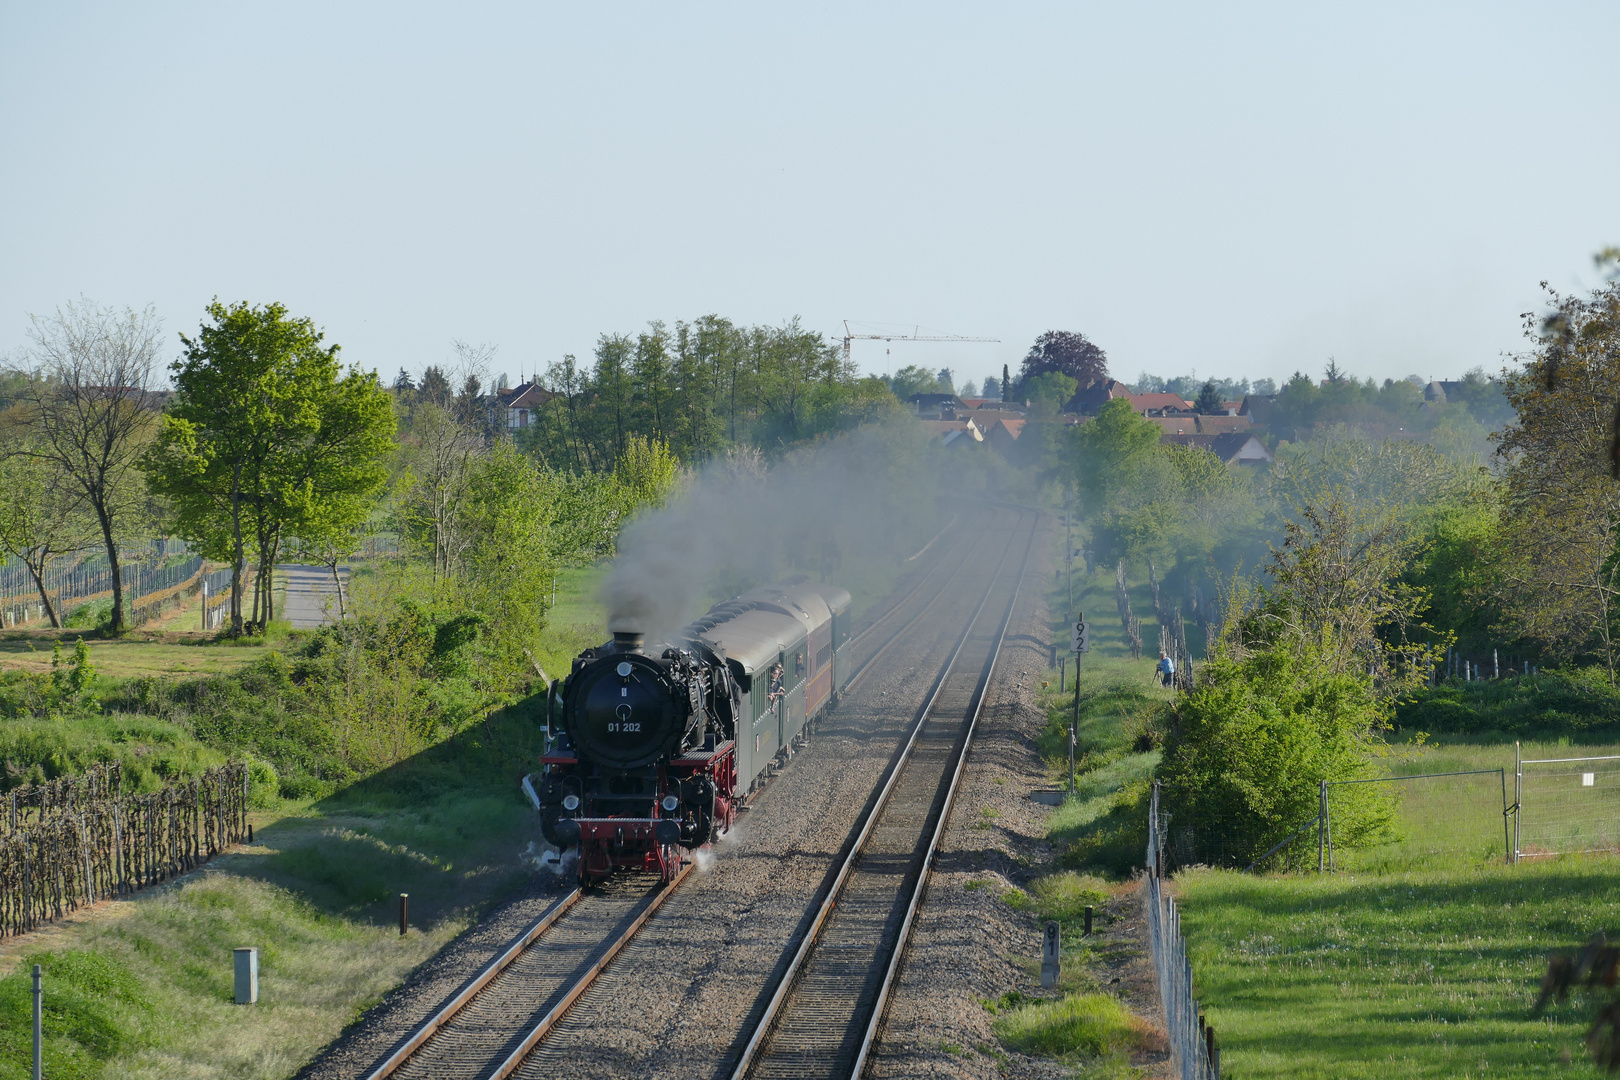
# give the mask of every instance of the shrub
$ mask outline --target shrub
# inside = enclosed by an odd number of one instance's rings
[[[1142,1023],[1126,1011],[1116,999],[1105,993],[1073,994],[1056,1001],[1041,1001],[1017,1006],[992,1022],[995,1033],[1007,1045],[1025,1054],[1062,1058],[1095,1058],[1117,1048],[1134,1048],[1146,1046],[1150,1039]]]
[[[76,607],[63,619],[63,626],[67,628],[89,629],[110,628],[111,624],[112,602],[110,598],[87,602]]]
[[[1320,641],[1286,642],[1234,659],[1222,657],[1204,663],[1198,687],[1179,698],[1160,770],[1173,845],[1182,861],[1240,864],[1253,859],[1318,814],[1320,782],[1352,779],[1361,773],[1386,712],[1368,676],[1332,662],[1339,646],[1325,635]],[[1384,835],[1393,813],[1389,793],[1370,790],[1376,785],[1355,785],[1334,796],[1335,842],[1351,848]]]

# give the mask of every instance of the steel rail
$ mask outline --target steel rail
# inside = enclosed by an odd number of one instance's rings
[[[670,883],[655,896],[653,900],[625,931],[575,983],[562,1000],[533,1026],[522,1041],[490,1076],[490,1080],[504,1080],[514,1072],[534,1049],[566,1014],[675,890],[693,871],[696,863],[687,863]]]
[[[382,1063],[365,1075],[364,1080],[384,1080],[408,1063],[436,1034],[470,1003],[488,991],[497,976],[531,948],[544,942],[546,933],[586,898],[583,890],[576,888],[517,936],[429,1018],[421,1023]],[[539,1021],[528,1028],[520,1044],[489,1074],[490,1080],[503,1080],[518,1068],[529,1053],[567,1013],[669,897],[691,874],[696,864],[688,862],[669,883],[657,891],[628,927],[581,973],[573,977],[560,999]]]
[[[838,689],[840,694],[854,684],[889,647],[903,636],[949,589],[966,566],[973,544],[963,542],[963,559],[948,576],[945,582],[923,608],[907,619],[869,656],[863,661]],[[944,567],[946,555],[942,554],[932,565],[921,581],[902,598],[880,615],[849,642],[850,648],[860,641],[922,591],[925,585]]]
[[[454,1016],[560,918],[578,902],[583,894],[581,889],[577,888],[550,908],[515,937],[504,949],[458,989],[434,1014],[417,1026],[405,1042],[399,1045],[391,1055],[365,1076],[363,1080],[383,1080],[395,1071],[438,1030]]]
[[[929,719],[932,710],[995,587],[1013,545],[1009,544],[985,591],[951,653],[938,675],[902,750],[891,767],[879,795],[860,824],[857,835],[792,958],[731,1075],[733,1080],[746,1080],[792,991],[865,848],[868,839],[881,817]],[[974,693],[980,705],[1006,630],[1005,618],[989,663]],[[1025,570],[1035,534],[1033,528],[1025,552]],[[966,746],[964,742],[958,760],[965,760]],[[926,862],[919,880],[926,878]],[[896,940],[896,953],[903,942]],[[1020,587],[1025,572],[1020,570]]]
[[[891,987],[903,961],[916,913],[926,892],[931,869],[939,843],[945,834],[986,695],[1022,590],[1039,522],[1037,515],[1008,607],[998,631],[985,672],[980,682],[943,801],[917,876],[884,978],[873,1006],[870,1020],[850,1076],[858,1078],[862,1075],[871,1046],[876,1040],[885,1012]]]

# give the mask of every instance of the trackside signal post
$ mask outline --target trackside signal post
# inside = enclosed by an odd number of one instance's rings
[[[1075,758],[1077,739],[1081,665],[1081,655],[1089,649],[1089,626],[1084,620],[1083,613],[1077,613],[1077,619],[1072,625],[1072,647],[1076,657],[1075,670],[1073,709],[1069,734],[1069,795],[1073,795],[1075,791]]]

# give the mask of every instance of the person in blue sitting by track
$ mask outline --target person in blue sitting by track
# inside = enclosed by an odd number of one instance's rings
[[[1161,651],[1159,661],[1156,667],[1156,673],[1162,685],[1168,687],[1173,684],[1175,669],[1174,661],[1165,653]]]

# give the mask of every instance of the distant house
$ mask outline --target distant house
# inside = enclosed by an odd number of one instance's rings
[[[1424,387],[1424,397],[1426,402],[1437,404],[1445,404],[1449,397],[1457,394],[1464,384],[1460,381],[1450,380],[1433,380]]]
[[[1161,392],[1129,395],[1138,413],[1147,416],[1178,416],[1193,415],[1194,405],[1176,394]]]
[[[1064,408],[1064,412],[1094,415],[1112,400],[1123,397],[1128,398],[1133,396],[1129,387],[1122,383],[1112,379],[1094,380],[1079,390]]]
[[[1004,418],[998,419],[986,429],[985,442],[1003,453],[1007,453],[1012,450],[1021,434],[1026,422],[1020,418]]]
[[[954,394],[918,393],[909,396],[906,400],[913,408],[918,417],[930,416],[942,419],[951,419],[957,411],[967,409],[965,403]]]
[[[1144,417],[1150,422],[1160,427],[1163,434],[1168,435],[1199,435],[1196,416],[1190,414],[1185,416],[1174,416],[1170,417],[1156,416]]]
[[[944,446],[968,446],[984,442],[984,435],[972,420],[936,420],[924,419],[919,422],[930,435],[941,440]]]
[[[1248,417],[1255,425],[1264,426],[1270,424],[1275,395],[1256,395],[1252,394],[1245,396],[1238,410],[1238,415]]]
[[[1222,411],[1227,415],[1235,416],[1239,414],[1242,403],[1237,401],[1224,401],[1220,403]]]
[[[1161,437],[1161,444],[1168,445],[1197,446],[1209,450],[1227,464],[1257,465],[1272,462],[1272,455],[1255,435],[1239,432],[1218,434],[1166,434]]]
[[[535,420],[537,410],[558,395],[530,382],[525,382],[514,388],[496,391],[493,396],[498,418],[504,412],[504,425],[509,430],[518,430],[526,428]]]
[[[1222,434],[1236,432],[1252,433],[1253,423],[1249,417],[1237,415],[1198,415],[1197,420],[1197,429],[1199,434]]]

